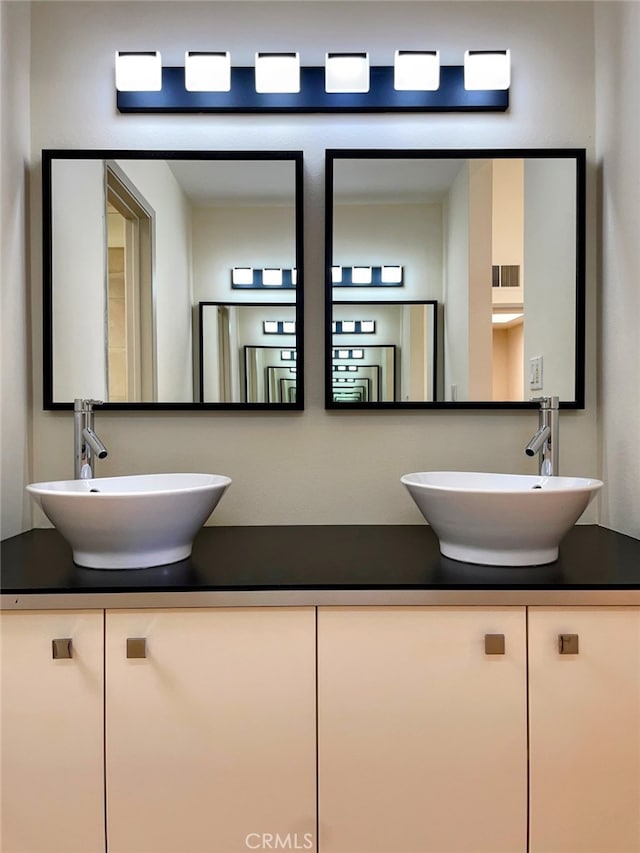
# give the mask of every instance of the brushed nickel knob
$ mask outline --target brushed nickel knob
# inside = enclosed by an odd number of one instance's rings
[[[485,634],[485,654],[490,655],[501,655],[505,654],[505,634]]]
[[[126,657],[129,659],[137,659],[146,658],[146,638],[127,638],[126,643]]]
[[[72,638],[59,638],[52,640],[52,659],[68,659],[72,658]]]

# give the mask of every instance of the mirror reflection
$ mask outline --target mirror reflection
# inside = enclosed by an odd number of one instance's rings
[[[327,336],[327,406],[383,404],[387,406],[527,406],[533,396],[558,395],[565,406],[584,406],[584,151],[331,151],[327,152],[327,287],[330,315]],[[340,350],[375,346],[387,355],[367,361],[379,370],[379,383],[344,382]]]
[[[301,276],[301,152],[102,152],[44,151],[43,160],[45,223],[45,408],[68,407],[76,397],[96,397],[117,408],[264,407],[302,407]],[[271,347],[295,352],[295,376],[266,372],[278,364],[269,357]],[[286,324],[281,333],[269,331],[272,319]]]

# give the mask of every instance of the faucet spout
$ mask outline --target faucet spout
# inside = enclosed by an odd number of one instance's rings
[[[107,449],[94,430],[94,418],[93,405],[102,405],[101,401],[90,399],[79,399],[74,400],[74,478],[79,479],[90,479],[94,476],[93,463],[93,457],[104,459],[108,454]]]
[[[539,428],[525,448],[525,454],[532,457],[539,454],[539,472],[541,476],[557,476],[559,472],[559,397],[542,397],[534,398],[531,402],[540,402],[539,417]]]
[[[545,441],[547,441],[551,435],[550,427],[545,425],[539,429],[530,441],[525,448],[525,454],[532,457],[539,452]]]

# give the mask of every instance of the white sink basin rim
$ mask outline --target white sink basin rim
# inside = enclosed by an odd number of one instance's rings
[[[600,480],[578,477],[523,475],[475,472],[430,471],[403,475],[401,479],[424,517],[438,537],[442,554],[456,560],[487,565],[516,566],[539,565],[553,562],[558,558],[559,542],[580,517],[603,484]]]
[[[29,493],[72,548],[74,561],[80,566],[103,569],[141,568],[169,564],[190,557],[194,536],[213,511],[231,482],[231,478],[221,475],[194,473],[169,473],[44,482],[27,485]]]

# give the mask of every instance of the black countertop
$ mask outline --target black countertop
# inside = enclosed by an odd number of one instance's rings
[[[0,592],[5,596],[72,595],[79,593],[182,593],[314,590],[630,590],[640,590],[640,541],[595,525],[574,526],[561,543],[559,559],[550,565],[527,567],[489,567],[455,561],[440,555],[436,536],[427,525],[398,526],[297,526],[205,527],[197,534],[191,558],[167,566],[130,570],[97,570],[78,567],[73,563],[70,547],[55,529],[36,529],[1,542]]]

